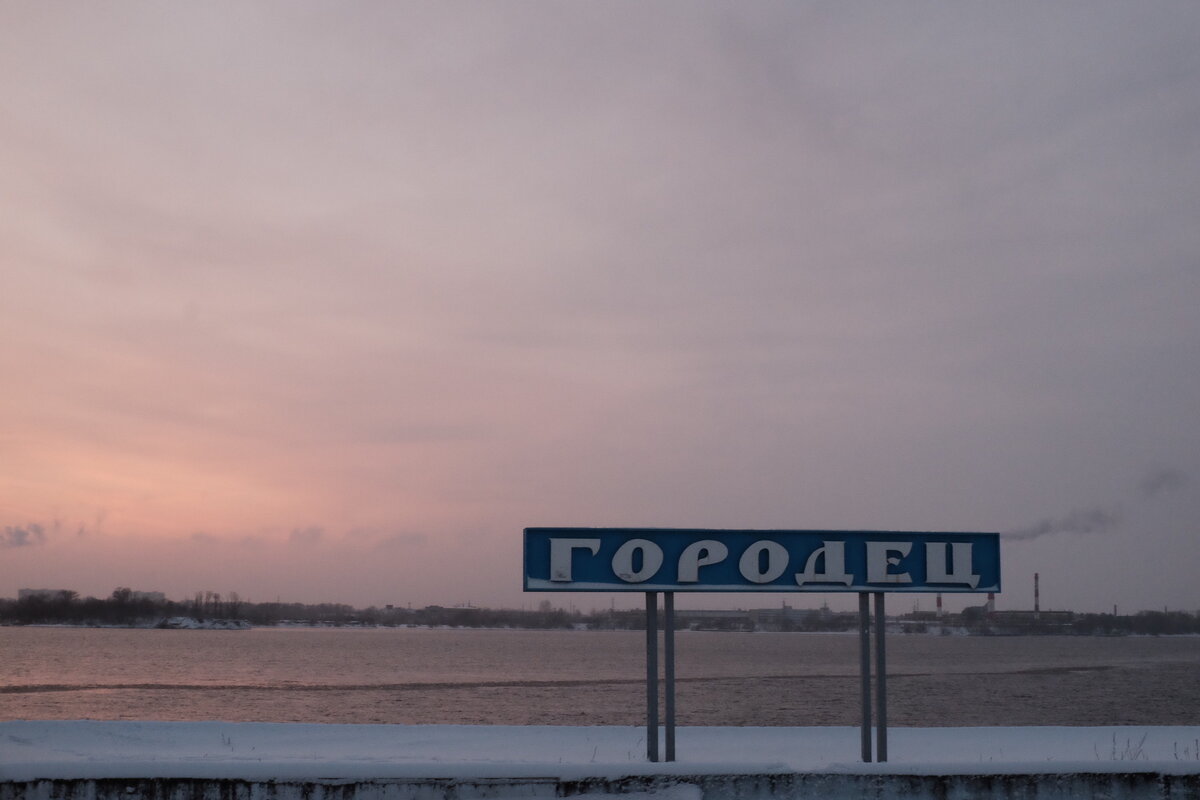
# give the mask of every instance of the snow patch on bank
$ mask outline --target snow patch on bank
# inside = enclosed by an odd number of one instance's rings
[[[166,629],[211,630],[248,630],[253,627],[248,621],[239,619],[202,619],[186,616],[167,617],[161,621],[154,627]]]

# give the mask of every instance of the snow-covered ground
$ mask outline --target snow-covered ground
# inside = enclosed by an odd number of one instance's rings
[[[211,618],[203,619],[187,616],[166,617],[153,627],[171,629],[206,630],[248,630],[253,627],[248,621],[237,619],[215,619]]]
[[[890,730],[888,764],[861,764],[859,729],[844,727],[807,728],[699,727],[678,729],[676,763],[647,763],[643,728],[621,727],[340,725],[202,722],[0,721],[0,780],[132,778],[228,778],[290,781],[328,779],[368,780],[386,778],[612,778],[629,775],[746,774],[797,772],[923,774],[998,774],[1116,772],[1200,773],[1200,726],[1118,727],[899,728]]]

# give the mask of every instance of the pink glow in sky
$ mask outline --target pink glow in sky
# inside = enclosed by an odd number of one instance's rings
[[[520,530],[529,524],[1009,531],[1001,609],[1030,607],[1033,571],[1041,572],[1043,608],[1198,608],[1200,508],[1200,179],[1200,6],[1184,3],[770,5],[665,3],[427,5],[308,2],[5,6],[0,12],[0,597],[24,587],[67,588],[104,597],[120,584],[182,598],[200,589],[316,602],[521,605]]]

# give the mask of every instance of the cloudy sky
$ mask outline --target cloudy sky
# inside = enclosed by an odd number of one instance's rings
[[[24,587],[69,588],[103,597],[121,584],[183,598],[201,589],[312,602],[533,605],[520,590],[521,529],[529,524],[1003,531],[1004,608],[1031,608],[1033,572],[1042,573],[1042,608],[1200,608],[1200,5],[1190,2],[780,4],[668,2],[411,4],[359,2],[45,4],[13,1],[0,7],[0,597]],[[607,606],[609,597],[581,595],[577,604]]]

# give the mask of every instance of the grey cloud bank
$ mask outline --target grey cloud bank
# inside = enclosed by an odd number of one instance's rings
[[[23,526],[4,526],[0,533],[0,548],[28,547],[44,543],[46,536],[42,526],[35,524]]]

